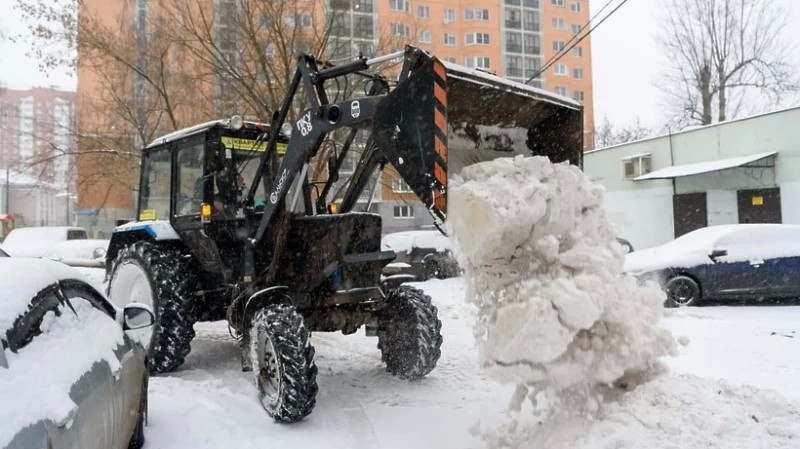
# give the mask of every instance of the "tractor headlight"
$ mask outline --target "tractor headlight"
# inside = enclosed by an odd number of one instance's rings
[[[238,115],[235,115],[230,118],[229,123],[229,128],[235,131],[242,129],[244,122],[242,117]]]
[[[202,203],[201,206],[200,210],[201,214],[201,218],[203,222],[207,222],[211,220],[210,219],[212,214],[212,208],[211,204],[207,203]]]

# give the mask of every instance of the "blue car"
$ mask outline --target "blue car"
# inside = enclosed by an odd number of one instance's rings
[[[739,224],[706,227],[689,233],[661,246],[633,252],[626,256],[625,271],[645,280],[654,280],[663,287],[667,296],[666,307],[693,306],[705,299],[726,300],[755,300],[771,298],[800,298],[800,226],[776,224]]]

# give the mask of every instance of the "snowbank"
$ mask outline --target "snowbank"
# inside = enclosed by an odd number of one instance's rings
[[[518,420],[484,435],[490,447],[502,448],[601,449],[678,448],[688,449],[711,448],[739,449],[772,448],[800,448],[800,408],[785,401],[779,394],[746,387],[734,387],[723,381],[710,380],[692,376],[661,376],[628,392],[607,390],[606,402],[600,403],[598,412],[592,416],[555,416],[543,423],[531,422],[534,417],[521,415]]]
[[[577,167],[551,163],[544,157],[527,158],[499,159],[467,167],[451,184],[449,220],[460,247],[460,262],[466,271],[468,301],[478,305],[479,315],[476,330],[480,362],[502,380],[512,382],[533,390],[589,397],[596,386],[621,382],[635,374],[650,372],[656,365],[659,357],[674,351],[675,343],[670,334],[659,326],[663,313],[663,293],[654,286],[641,287],[633,278],[621,275],[624,256],[602,207],[602,188],[591,184]]]

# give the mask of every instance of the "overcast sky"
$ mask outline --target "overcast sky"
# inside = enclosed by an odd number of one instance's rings
[[[668,119],[660,92],[655,84],[663,64],[655,38],[658,32],[659,0],[630,0],[592,33],[595,115],[597,123],[606,116],[615,124],[631,123],[638,115],[644,124],[658,128]],[[34,60],[27,59],[25,46],[7,41],[0,44],[0,81],[10,88],[23,88],[54,85],[68,89],[75,89],[76,82],[74,78],[63,73],[41,74]],[[794,60],[800,64],[800,0],[773,0],[782,4],[789,12],[787,38],[796,42]],[[8,36],[24,32],[21,21],[10,0],[1,0],[0,5],[0,27]],[[610,0],[590,0],[592,15]],[[612,5],[603,12],[606,13],[623,0],[612,0]]]

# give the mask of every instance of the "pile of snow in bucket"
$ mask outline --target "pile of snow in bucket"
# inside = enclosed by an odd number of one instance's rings
[[[492,447],[706,447],[681,444],[668,436],[680,431],[683,420],[710,419],[700,411],[714,403],[742,405],[729,416],[708,412],[730,423],[716,430],[746,423],[750,404],[768,421],[763,398],[749,399],[730,392],[728,399],[717,397],[718,388],[694,385],[695,378],[687,378],[688,392],[671,398],[670,382],[682,384],[670,376],[657,377],[664,371],[658,358],[676,352],[676,344],[670,333],[661,327],[664,293],[654,285],[639,285],[635,279],[621,273],[625,257],[603,208],[603,188],[592,184],[577,167],[551,163],[544,157],[499,159],[470,166],[451,182],[449,193],[449,222],[459,246],[457,251],[467,282],[467,300],[479,308],[475,331],[480,363],[498,379],[518,385],[510,407],[517,411],[530,409],[504,427],[485,434]],[[787,430],[763,447],[783,447],[792,437]],[[695,405],[696,416],[682,416],[683,409]],[[715,438],[729,438],[733,433],[718,432]],[[783,403],[788,417],[797,411]]]

